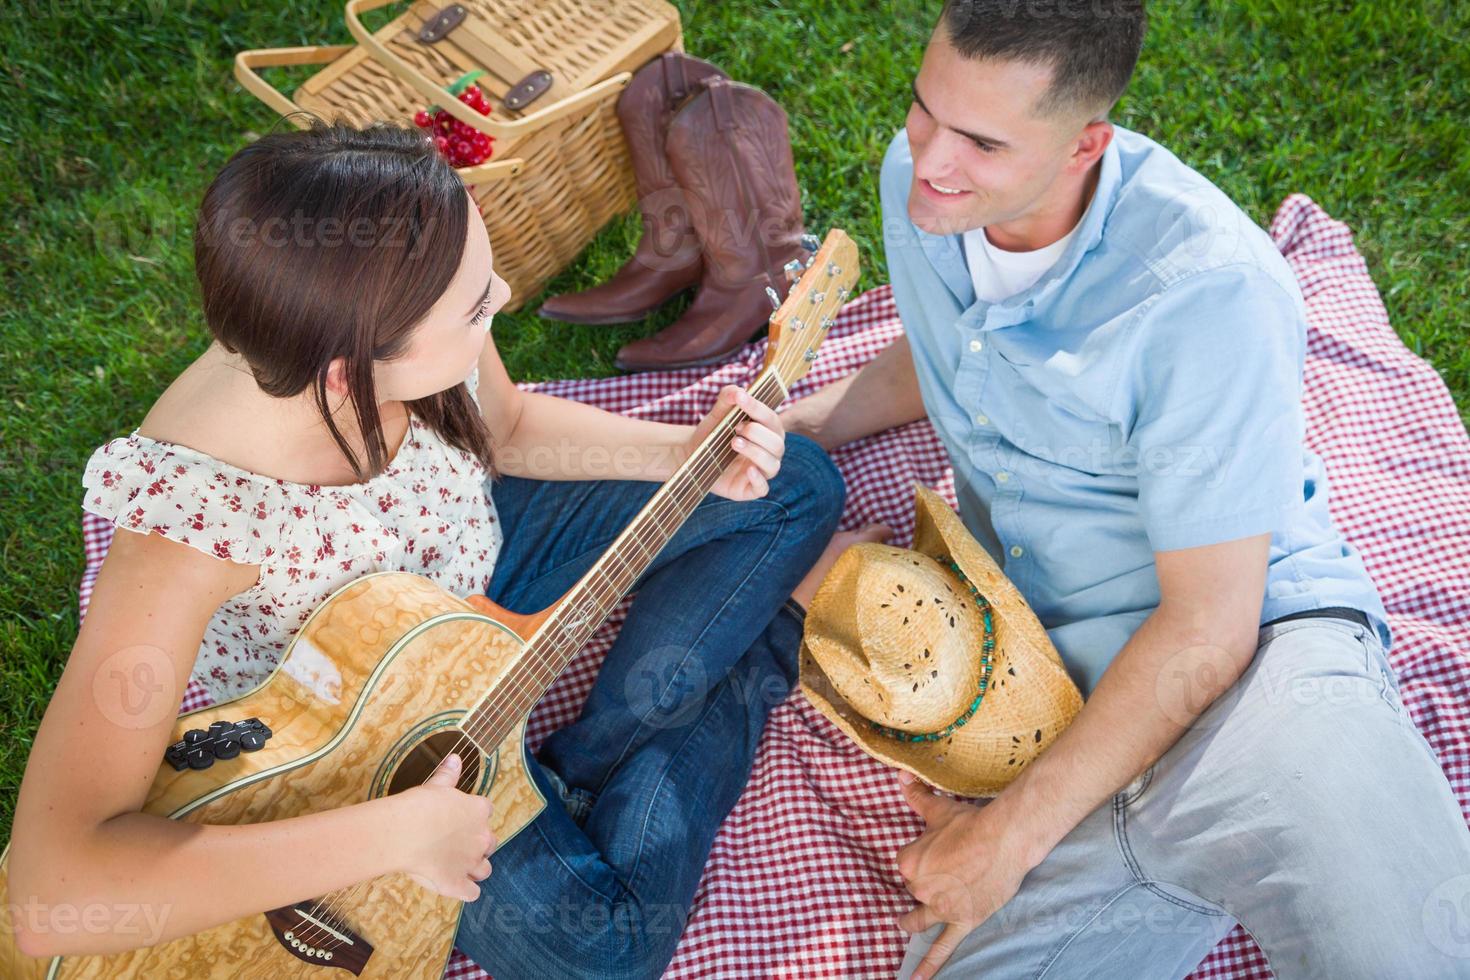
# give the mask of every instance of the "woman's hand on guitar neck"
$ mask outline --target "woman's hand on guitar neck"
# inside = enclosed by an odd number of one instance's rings
[[[710,490],[714,493],[733,500],[749,500],[764,496],[769,488],[769,482],[779,470],[784,447],[785,430],[781,419],[774,410],[759,401],[738,386],[728,385],[722,389],[712,410],[695,428],[684,448],[684,458],[694,451],[719,422],[733,409],[738,408],[750,418],[736,426],[731,446],[739,457],[728,466]]]
[[[470,902],[480,897],[477,883],[491,874],[489,856],[497,842],[489,827],[491,804],[489,798],[461,791],[456,787],[461,771],[459,754],[450,754],[439,766],[426,782],[402,792],[400,799],[414,810],[412,818],[403,825],[415,828],[410,840],[406,864],[402,869],[426,888],[438,894]]]

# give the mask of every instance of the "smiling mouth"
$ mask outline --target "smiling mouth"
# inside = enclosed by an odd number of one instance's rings
[[[922,179],[923,183],[931,190],[940,195],[945,196],[961,196],[970,192],[960,189],[950,188],[943,185],[937,184],[927,179]]]

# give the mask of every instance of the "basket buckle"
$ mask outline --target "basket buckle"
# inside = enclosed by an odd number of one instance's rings
[[[417,37],[420,42],[428,44],[441,40],[464,21],[467,11],[461,4],[450,4],[425,21]]]

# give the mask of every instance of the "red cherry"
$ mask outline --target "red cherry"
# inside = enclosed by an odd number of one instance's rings
[[[491,108],[489,104],[481,94],[472,104],[482,115],[487,115]]]
[[[447,154],[450,149],[450,141],[448,137],[443,135],[439,135],[434,138],[434,143],[437,150],[442,154]]]
[[[471,142],[477,150],[484,152],[489,150],[491,145],[490,138],[487,133],[477,132],[471,138]]]
[[[426,111],[420,110],[413,116],[415,125],[421,128],[428,128],[433,125],[433,119]]]
[[[478,85],[471,83],[463,90],[462,95],[466,96],[471,102],[480,100],[483,96],[482,91]]]
[[[467,140],[462,139],[458,139],[451,142],[452,152],[462,157],[469,156],[472,151],[473,147]]]

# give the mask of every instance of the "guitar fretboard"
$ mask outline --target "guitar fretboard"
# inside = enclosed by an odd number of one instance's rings
[[[497,688],[470,711],[460,727],[485,751],[492,753],[517,721],[526,716],[569,662],[578,653],[697,506],[737,455],[729,444],[734,426],[750,417],[738,408],[731,410],[650,499],[600,559],[594,564],[528,641],[526,649]],[[774,368],[768,368],[747,391],[760,402],[773,408],[785,399],[785,388]]]

